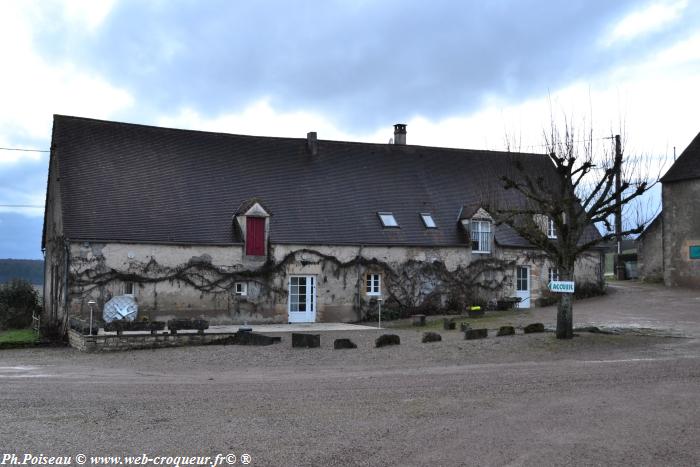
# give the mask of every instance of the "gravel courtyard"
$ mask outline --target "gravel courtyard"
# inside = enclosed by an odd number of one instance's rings
[[[700,343],[696,337],[582,334],[570,341],[557,341],[551,333],[498,337],[466,342],[458,331],[441,331],[443,342],[420,344],[421,330],[401,329],[386,331],[323,332],[321,349],[292,349],[288,333],[280,343],[267,347],[217,346],[138,351],[109,354],[84,354],[67,348],[2,351],[0,361],[0,453],[105,456],[127,455],[183,455],[250,454],[253,465],[394,465],[398,466],[505,465],[700,465]],[[401,346],[373,349],[373,340],[382,332],[395,332],[401,336]],[[335,337],[349,337],[359,345],[355,350],[332,350]]]

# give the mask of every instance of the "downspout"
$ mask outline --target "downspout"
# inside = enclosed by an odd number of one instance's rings
[[[665,250],[666,237],[665,226],[665,217],[664,194],[664,188],[662,182],[661,193],[661,210],[659,214],[661,222],[661,237],[662,247],[661,251],[662,267],[662,281],[664,286],[668,286],[666,279],[666,273]],[[675,146],[674,148],[674,157],[675,155]]]
[[[70,262],[69,260],[70,256],[70,249],[69,242],[64,238],[64,247],[65,251],[64,260],[65,264],[64,287],[64,295],[63,304],[64,308],[63,325],[63,329],[61,329],[62,332],[65,331],[65,326],[68,320],[68,297],[69,287],[68,282]]]
[[[361,295],[362,287],[361,272],[361,268],[359,260],[357,266],[357,282],[356,280],[357,288],[357,313],[358,321],[362,321]],[[363,244],[359,246],[357,257],[358,259],[362,257]]]
[[[47,276],[46,271],[47,264],[46,259],[46,249],[42,247],[42,256],[44,261],[43,276],[44,278],[42,286],[42,311],[40,315],[40,319],[44,319],[45,316],[47,316],[47,308],[46,303],[47,305],[46,284],[47,280],[46,279]],[[40,326],[41,328],[41,321]]]

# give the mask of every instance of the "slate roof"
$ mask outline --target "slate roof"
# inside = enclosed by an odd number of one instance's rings
[[[689,145],[681,154],[664,176],[661,179],[662,183],[666,183],[700,178],[700,132]]]
[[[477,205],[484,196],[485,181],[495,182],[512,160],[512,153],[403,145],[375,144],[319,140],[317,156],[308,154],[305,138],[257,137],[164,128],[55,115],[51,156],[58,160],[65,237],[74,240],[201,244],[231,244],[240,242],[231,219],[242,204],[254,198],[261,200],[271,213],[270,236],[271,243],[442,246],[464,245],[467,240],[458,220],[462,207]],[[508,226],[496,227],[495,241],[504,246],[530,246]],[[546,155],[517,154],[536,173],[550,173],[553,166]],[[392,211],[401,228],[384,229],[377,215],[381,211]],[[425,229],[419,213],[430,212],[439,228]],[[513,190],[503,191],[504,199],[517,204],[519,195]]]

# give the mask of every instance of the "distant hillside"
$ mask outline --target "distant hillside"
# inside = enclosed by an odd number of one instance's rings
[[[14,278],[20,278],[28,281],[35,285],[39,285],[43,284],[43,274],[44,260],[38,260],[6,259],[0,259],[0,283],[4,283],[8,282]]]

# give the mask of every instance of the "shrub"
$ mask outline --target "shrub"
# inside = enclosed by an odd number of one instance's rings
[[[599,296],[605,295],[607,292],[604,283],[588,282],[580,284],[576,284],[574,295],[574,299],[582,299]]]
[[[550,292],[547,288],[542,291],[541,297],[535,301],[536,306],[541,307],[549,306],[557,304],[559,300],[558,294]]]
[[[0,328],[9,329],[19,329],[29,327],[32,323],[33,313],[39,311],[39,300],[38,293],[31,284],[27,281],[19,279],[15,279],[8,283],[0,285]]]

